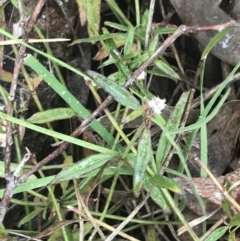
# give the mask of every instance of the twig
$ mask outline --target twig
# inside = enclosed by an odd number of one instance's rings
[[[76,194],[77,196],[78,201],[80,202],[82,207],[84,211],[86,216],[93,226],[97,231],[102,240],[105,240],[106,238],[104,234],[98,225],[95,221],[95,220],[90,212],[88,207],[85,203],[78,188],[78,184],[77,184],[76,180],[74,180],[74,184],[75,188],[76,189],[78,190]]]
[[[12,173],[10,169],[11,157],[11,147],[13,142],[12,137],[12,127],[11,122],[7,122],[6,129],[6,145],[4,161],[5,165],[5,176],[7,184],[5,189],[3,198],[0,204],[0,225],[4,219],[10,201],[15,189],[19,183],[17,177]],[[17,85],[17,82],[21,66],[24,56],[26,50],[25,46],[21,45],[19,49],[18,55],[16,59],[13,74],[8,100],[9,100],[7,108],[7,114],[11,116],[13,115],[13,107]],[[26,25],[26,29],[22,28],[23,35],[25,41],[27,41],[28,35],[32,29],[34,23],[37,17],[36,12],[39,13],[43,5],[45,4],[46,0],[39,0],[37,5],[30,19],[31,23]],[[24,12],[20,11],[20,19],[24,19],[23,13]],[[22,9],[21,2],[19,0],[19,9]],[[35,10],[38,9],[38,11]]]
[[[47,0],[39,0],[32,14],[27,22],[26,27],[26,33],[27,35],[31,32],[34,25],[36,21],[38,16],[41,11]]]
[[[145,45],[144,47],[146,52],[148,49],[149,45],[149,41],[152,27],[152,23],[154,11],[155,4],[155,0],[151,0],[150,2],[149,11],[148,18],[148,22],[145,35]]]
[[[34,173],[38,171],[42,167],[50,161],[52,160],[60,154],[66,149],[69,144],[70,143],[64,142],[60,145],[60,146],[46,157],[39,162],[21,176],[18,179],[18,183],[20,183],[26,181],[28,177],[32,175]]]
[[[17,175],[18,177],[21,170],[26,163],[31,157],[31,153],[29,152],[25,154],[22,160],[17,167],[13,173],[13,175],[17,177]]]
[[[95,223],[104,228],[108,230],[113,231],[115,230],[114,227],[107,224],[97,219],[94,219]],[[81,212],[76,208],[69,205],[68,204],[67,209],[72,211],[78,214],[82,215],[83,218],[81,219],[87,220],[87,218],[85,214]],[[127,234],[123,232],[119,232],[119,235],[125,239],[125,240],[136,241],[140,241],[140,240],[130,236]]]
[[[110,241],[114,240],[115,236],[118,235],[118,234],[131,220],[139,211],[144,205],[150,196],[152,189],[147,194],[143,200],[130,214],[112,233],[105,241]]]
[[[17,82],[20,70],[20,68],[24,55],[26,48],[27,47],[21,46],[17,57],[15,63],[12,81],[11,80],[11,85],[8,99],[7,114],[11,116],[13,115],[13,106],[15,98],[15,95],[17,87]],[[11,158],[11,147],[13,143],[12,136],[12,126],[11,122],[7,121],[6,128],[6,145],[4,161],[5,161],[5,175],[9,174],[11,172],[10,168]],[[24,18],[24,15],[21,0],[18,0],[20,19],[22,31],[23,36],[25,36],[25,31],[23,25],[22,27],[22,22]]]

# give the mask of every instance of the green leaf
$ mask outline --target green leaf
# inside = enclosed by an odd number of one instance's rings
[[[153,34],[170,34],[174,33],[177,29],[177,27],[173,28],[167,27],[161,27],[163,28],[158,28],[152,31]]]
[[[112,14],[117,18],[119,22],[125,25],[129,28],[130,27],[132,27],[132,25],[128,18],[122,11],[120,8],[118,2],[117,4],[115,0],[106,0],[106,2],[108,6],[111,10]]]
[[[133,69],[137,68],[144,62],[149,58],[149,54],[148,53],[144,53],[140,55],[139,56],[136,60],[135,58],[131,63],[131,67],[129,68]]]
[[[143,133],[142,138],[139,143],[137,153],[137,159],[134,167],[133,184],[133,190],[136,197],[139,197],[142,187],[146,170],[146,169],[151,157],[151,134],[149,129],[145,129]]]
[[[239,226],[240,224],[240,213],[237,213],[230,222],[230,226]]]
[[[207,123],[217,114],[219,110],[222,106],[226,100],[230,92],[230,88],[228,88],[222,97],[218,102],[216,106],[208,116],[203,118],[203,116],[200,116],[198,121],[194,124],[192,124],[186,127],[176,129],[172,131],[169,131],[169,134],[173,134],[182,133],[187,131],[191,131],[195,129],[199,128],[203,125]],[[204,115],[205,113],[201,114]],[[209,102],[208,106],[210,104]],[[206,110],[207,106],[205,109]]]
[[[169,75],[159,69],[154,69],[156,70],[153,69],[151,70],[147,70],[147,73],[150,74],[157,76],[159,76],[169,78]]]
[[[148,22],[149,11],[147,8],[142,15],[141,22],[141,26],[146,27]]]
[[[148,52],[153,53],[156,49],[159,43],[159,37],[160,36],[156,35],[154,37],[150,42]]]
[[[115,157],[116,157],[116,155],[108,154],[94,154],[96,155],[92,155],[76,163],[70,167],[61,171],[62,172],[58,173],[54,179],[51,184],[55,184],[65,181],[80,177],[87,173],[91,172],[102,166],[107,162]]]
[[[86,73],[92,78],[94,82],[102,88],[109,94],[114,97],[114,99],[118,102],[122,104],[122,105],[134,110],[139,108],[140,105],[139,104],[138,100],[128,91],[123,87],[114,82],[102,75],[96,72],[89,70],[87,70]]]
[[[231,204],[228,199],[224,198],[222,202],[222,208],[225,215],[226,215],[230,218],[232,217],[231,206]],[[240,217],[239,215],[236,215],[231,221],[235,222],[232,220],[238,220],[238,224],[236,225],[239,225]],[[226,190],[229,190],[229,188],[227,189],[226,187]],[[225,188],[225,183],[224,186]],[[234,225],[233,223],[232,225]]]
[[[167,121],[166,126],[165,124],[166,129],[170,131],[178,128],[183,114],[185,109],[185,106],[187,102],[189,94],[189,92],[184,92],[181,96],[173,111]],[[158,170],[160,169],[168,154],[171,147],[171,143],[169,141],[166,135],[162,134],[158,144],[156,155],[156,161]],[[175,134],[171,137],[174,139],[175,138]]]
[[[171,210],[169,206],[162,193],[161,189],[160,189],[156,187],[151,191],[150,197],[151,195],[152,200],[166,213],[170,213]],[[152,186],[151,182],[149,180],[151,177],[147,172],[144,178],[144,182],[143,185],[145,190],[148,192],[149,192]]]
[[[180,185],[175,181],[174,180],[169,178],[165,176],[163,176],[159,174],[155,174],[154,176],[149,178],[150,183],[157,186],[159,188],[165,188],[171,191],[176,193],[180,193],[182,189]]]
[[[69,46],[70,46],[81,43],[87,42],[91,42],[103,40],[111,39],[115,38],[120,35],[122,34],[118,33],[109,33],[107,34],[103,34],[95,36],[89,37],[91,38],[86,38],[78,39],[72,42]]]
[[[236,235],[235,230],[234,232],[230,232],[228,239],[228,241],[236,241],[237,239],[236,240]]]
[[[132,59],[133,59],[141,55],[141,51],[137,49],[135,51],[123,56],[122,55],[123,60],[127,61],[127,63],[131,63]]]
[[[30,129],[52,137],[59,138],[57,139],[63,140],[70,143],[84,147],[89,149],[94,150],[97,152],[109,154],[107,153],[117,153],[119,152],[115,151],[105,148],[101,146],[90,143],[68,135],[63,134],[55,131],[38,126],[22,120],[8,115],[4,113],[0,112],[0,117],[7,120],[19,125],[23,126]]]
[[[14,6],[17,8],[18,8],[18,1],[16,0],[11,0],[11,2],[13,5]]]
[[[147,232],[147,240],[150,241],[154,241],[159,240],[157,231],[154,225],[148,225]]]
[[[138,109],[137,109],[133,111],[122,120],[121,123],[124,124],[128,123],[134,120],[143,114],[143,110],[144,109],[140,108]]]
[[[8,234],[8,233],[3,224],[0,224],[0,238],[6,237]],[[3,240],[4,240],[4,239],[3,238]]]
[[[129,29],[127,35],[127,37],[125,41],[124,50],[124,55],[126,55],[130,53],[133,43],[135,34],[135,27],[134,29],[133,27]]]
[[[223,236],[228,229],[228,227],[226,226],[224,227],[222,227],[218,228],[211,233],[205,240],[206,241],[214,241],[219,240],[219,238]]]
[[[87,19],[88,33],[90,37],[94,36],[99,32],[101,13],[101,0],[87,0]]]
[[[116,64],[118,60],[117,60],[113,58],[110,58],[108,59],[102,63],[99,67],[100,68],[101,68],[114,64]],[[118,74],[118,72],[114,73],[117,74]]]
[[[128,27],[125,25],[123,25],[121,24],[108,21],[105,21],[104,24],[106,26],[110,26],[108,27],[114,28],[121,31],[126,31],[127,32],[128,31]]]
[[[40,208],[38,208],[36,209],[30,213],[22,219],[20,221],[18,225],[18,227],[19,227],[24,224],[30,221],[31,221],[31,223],[34,218],[35,217],[43,210]]]
[[[54,108],[56,109],[51,109],[41,112],[36,113],[26,120],[27,121],[31,123],[40,124],[54,121],[58,120],[69,119],[77,115],[76,114],[71,108]]]
[[[129,78],[130,77],[132,73],[128,67],[128,66],[125,62],[120,55],[118,55],[116,51],[110,50],[110,53],[113,59],[117,60],[116,65],[118,68],[119,79],[117,83],[119,84],[120,83],[125,83],[127,78]]]
[[[117,52],[117,47],[122,46],[124,43],[125,39],[125,35],[117,35],[116,37],[112,38],[106,39],[104,48],[106,48],[108,54],[109,52],[110,54],[110,50],[116,50]],[[109,34],[109,33],[108,29],[104,28],[102,28],[103,33],[105,34]]]
[[[226,28],[224,29],[220,32],[215,35],[207,45],[204,50],[202,54],[201,59],[207,58],[206,57],[213,47],[218,43],[220,39],[224,37],[232,28],[233,27],[228,27],[230,28]]]
[[[171,66],[164,61],[159,59],[156,59],[154,62],[155,65],[156,63],[156,66],[168,76],[168,78],[175,80],[176,83],[179,79],[180,81],[180,76],[173,70]]]

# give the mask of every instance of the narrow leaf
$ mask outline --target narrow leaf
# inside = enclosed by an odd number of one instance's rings
[[[109,154],[94,154],[96,155],[92,155],[76,163],[72,166],[68,168],[63,170],[59,173],[58,173],[54,179],[51,184],[56,184],[60,182],[69,180],[80,177],[87,173],[91,172],[102,166],[107,162],[115,157],[115,155]]]
[[[130,122],[134,120],[140,116],[142,115],[143,110],[144,109],[140,108],[138,109],[134,111],[133,111],[120,122],[123,124],[125,124]]]
[[[153,39],[150,40],[150,42],[148,50],[149,53],[153,53],[156,49],[159,43],[159,36],[156,34]]]
[[[90,42],[104,40],[108,39],[112,38],[111,39],[121,34],[117,33],[108,33],[110,34],[105,34],[89,37],[91,38],[86,38],[78,39],[72,42],[69,46],[77,44],[86,42]]]
[[[128,27],[125,25],[124,25],[117,23],[106,21],[104,23],[105,26],[108,26],[115,29],[123,31],[128,31]]]
[[[134,169],[133,182],[133,188],[135,196],[138,197],[142,188],[143,183],[146,170],[149,160],[150,162],[151,154],[151,136],[150,131],[149,129],[145,129],[143,133],[142,139],[140,141],[138,147],[137,161],[136,161]]]
[[[214,241],[219,240],[219,238],[223,236],[228,229],[228,227],[226,226],[224,227],[222,227],[218,228],[211,233],[205,240],[206,241]]]
[[[154,64],[157,64],[155,65],[169,77],[167,78],[170,78],[176,81],[176,83],[179,79],[180,81],[180,78],[178,74],[174,71],[170,65],[163,61],[159,59],[158,59],[154,61]]]
[[[143,27],[147,27],[148,22],[149,20],[148,19],[149,15],[149,11],[147,8],[142,15],[141,22],[141,26]]]
[[[150,197],[151,195],[152,200],[166,213],[170,213],[170,209],[171,210],[169,206],[162,193],[161,189],[160,189],[156,187],[151,191]],[[149,174],[147,172],[144,179],[144,181],[143,186],[144,184],[144,189],[148,192],[149,192],[152,186],[152,185],[149,180],[151,178]]]
[[[63,227],[71,224],[77,222],[77,220],[65,220],[63,221],[59,221],[54,223],[47,228],[46,229],[35,236],[34,237],[35,239],[39,239],[44,237],[49,236],[54,233],[58,230]]]
[[[206,57],[213,47],[225,36],[226,36],[226,35],[232,28],[231,26],[230,28],[226,28],[224,29],[213,37],[209,43],[208,43],[203,52],[201,58],[202,59],[206,58]]]
[[[240,222],[240,213],[237,213],[230,222],[230,226],[239,226]]]
[[[170,131],[178,128],[179,126],[180,121],[184,112],[186,103],[187,103],[188,97],[190,92],[184,92],[181,96],[178,102],[175,107],[174,111],[173,111],[168,119],[166,126],[165,124],[166,129]],[[160,139],[159,142],[156,154],[156,159],[158,170],[160,169],[168,154],[171,147],[171,144],[168,139],[166,135],[162,134]],[[171,137],[175,138],[175,134]]]
[[[159,175],[160,174],[155,174],[154,176],[149,178],[150,183],[157,186],[159,188],[165,188],[172,191],[176,193],[180,193],[182,189],[180,185],[175,181],[165,176]]]
[[[58,138],[58,139],[66,141],[70,143],[94,150],[97,152],[104,153],[119,153],[116,151],[110,150],[101,146],[86,142],[74,137],[67,135],[48,129],[30,123],[14,117],[8,115],[0,111],[0,117],[4,119],[8,120],[14,123],[30,129],[52,137]]]
[[[87,0],[87,20],[88,32],[90,37],[96,35],[99,31],[100,22],[101,12],[100,14],[101,8],[101,0]]]
[[[18,226],[19,227],[24,224],[30,221],[32,222],[32,221],[36,215],[37,215],[43,210],[39,208],[37,209],[36,209],[23,218],[19,223]]]
[[[135,28],[130,28],[127,34],[127,38],[124,46],[124,55],[126,55],[130,53],[131,51],[134,39],[135,32]]]
[[[102,88],[109,94],[114,97],[114,99],[118,102],[122,104],[122,105],[134,110],[139,108],[140,105],[139,104],[138,100],[128,91],[123,87],[114,82],[102,75],[96,72],[89,70],[86,71],[86,72],[92,79],[93,77],[93,81]]]
[[[54,121],[58,120],[69,119],[77,115],[76,114],[71,108],[54,108],[56,109],[51,109],[41,112],[36,113],[26,120],[27,121],[31,123],[40,124]]]

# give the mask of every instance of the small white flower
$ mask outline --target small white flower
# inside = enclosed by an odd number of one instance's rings
[[[166,99],[161,99],[158,97],[154,96],[148,103],[149,107],[152,109],[153,113],[157,115],[157,114],[161,114],[163,109],[166,107]]]

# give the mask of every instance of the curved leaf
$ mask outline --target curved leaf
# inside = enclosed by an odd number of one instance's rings
[[[138,100],[128,91],[126,89],[115,82],[114,82],[102,75],[96,72],[89,70],[87,70],[86,73],[92,78],[94,82],[102,88],[109,94],[114,97],[114,99],[118,102],[122,104],[122,105],[134,110],[139,108],[138,107],[140,106]]]

